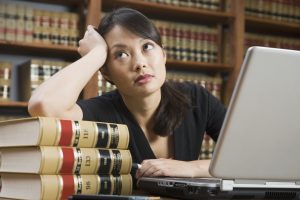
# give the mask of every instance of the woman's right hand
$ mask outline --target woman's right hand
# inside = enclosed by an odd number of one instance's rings
[[[103,51],[98,53],[105,54],[106,57],[107,55],[107,45],[104,39],[99,33],[94,30],[93,26],[89,25],[88,26],[83,38],[79,41],[79,45],[78,50],[79,53],[82,57],[88,53],[97,46],[101,50]]]

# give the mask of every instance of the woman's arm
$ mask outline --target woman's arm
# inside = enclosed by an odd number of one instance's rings
[[[181,177],[211,177],[208,170],[209,168],[210,160],[203,160],[185,161],[181,161],[177,160],[160,158],[161,159],[153,159],[145,160],[141,163],[141,167],[137,172],[137,178],[143,176],[160,176]]]
[[[62,69],[38,87],[34,92],[29,101],[28,109],[30,114],[33,116],[47,116],[65,118],[77,120],[82,119],[82,112],[80,108],[76,103],[76,102],[81,91],[93,75],[105,62],[107,55],[107,46],[103,38],[90,26],[89,27],[85,34],[83,39],[79,41],[79,46],[78,51],[82,56],[82,58]]]

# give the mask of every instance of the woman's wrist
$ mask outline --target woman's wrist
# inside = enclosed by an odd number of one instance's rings
[[[98,67],[98,69],[102,67],[104,64],[107,58],[107,50],[101,46],[99,45],[98,45],[94,47],[86,56],[90,57],[93,63],[97,63],[96,64]]]

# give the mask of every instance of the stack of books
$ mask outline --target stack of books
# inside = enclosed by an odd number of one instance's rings
[[[129,139],[129,132],[126,125],[100,122],[65,120],[47,117],[34,117],[0,122],[0,179],[1,185],[0,198],[27,199],[66,199],[71,196],[77,194],[97,194],[130,195],[132,192],[132,178],[130,174],[132,166],[132,157],[128,149]]]

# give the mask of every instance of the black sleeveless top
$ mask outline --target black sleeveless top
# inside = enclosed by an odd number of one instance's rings
[[[180,84],[176,84],[179,90],[185,93],[190,97],[192,105],[185,118],[179,126],[173,133],[174,159],[186,161],[197,160],[198,158],[203,138],[205,132],[212,137],[215,142],[218,137],[225,116],[226,110],[222,103],[203,87],[190,83],[182,83]],[[127,124],[130,134],[129,150],[131,151],[133,162],[141,163],[145,159],[152,159],[156,158],[142,130],[124,103],[121,96],[117,90],[91,99],[78,101],[77,103],[81,108],[83,112],[83,120],[98,121],[105,122]]]

